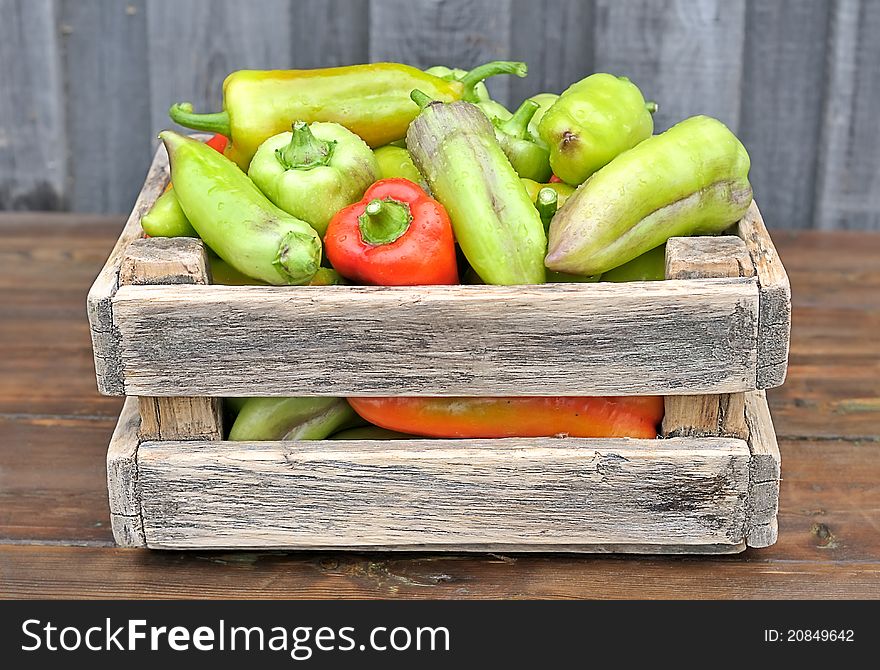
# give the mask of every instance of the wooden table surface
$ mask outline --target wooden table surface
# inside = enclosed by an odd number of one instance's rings
[[[116,549],[108,521],[104,457],[122,400],[97,395],[85,309],[86,294],[122,225],[122,218],[62,214],[0,213],[0,597],[128,598],[480,598],[880,598],[880,233],[775,232],[774,237],[791,279],[794,306],[789,377],[784,387],[768,393],[783,456],[778,544],[728,557],[686,558],[588,556],[301,553],[193,553]]]

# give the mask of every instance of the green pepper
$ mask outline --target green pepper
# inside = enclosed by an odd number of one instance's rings
[[[404,178],[421,185],[424,180],[415,166],[409,153],[405,148],[389,145],[373,150],[378,166],[380,179],[397,178]]]
[[[145,233],[151,237],[198,237],[198,233],[194,229],[183,211],[173,189],[169,189],[158,198],[151,209],[141,218],[141,225]]]
[[[601,281],[609,282],[652,281],[665,280],[665,243],[655,248],[642,254],[630,261],[601,274]]]
[[[528,124],[539,108],[538,103],[526,99],[510,118],[504,121],[497,119],[493,122],[496,129],[496,136],[504,152],[520,177],[531,179],[538,182],[547,181],[552,175],[549,159],[549,147],[540,139],[536,141],[532,138],[528,130]]]
[[[292,127],[292,132],[281,133],[268,139],[259,147],[250,164],[248,175],[262,192],[276,205],[288,213],[309,223],[319,234],[323,235],[332,216],[338,211],[360,199],[367,188],[379,178],[379,167],[371,149],[356,135],[339,124],[317,122],[310,124],[298,120]]]
[[[550,146],[550,161],[554,174],[569,184],[578,185],[618,155],[651,136],[653,129],[652,115],[639,89],[626,78],[598,72],[570,86],[545,113],[538,126],[539,135]]]
[[[507,121],[512,117],[512,113],[503,105],[493,100],[474,103],[476,107],[482,111],[493,124],[497,121]]]
[[[437,99],[447,101],[473,97],[476,84],[491,76],[505,73],[525,76],[527,69],[523,62],[495,61],[473,69],[458,80],[448,81],[403,64],[379,63],[310,70],[243,70],[230,74],[223,83],[224,111],[211,114],[195,114],[190,103],[179,103],[172,106],[168,115],[178,124],[195,129],[221,133],[232,140],[226,155],[245,169],[259,146],[267,139],[288,129],[293,121],[339,123],[359,136],[372,147],[382,146],[405,136],[408,125],[420,113],[409,97],[411,89],[421,88]]]
[[[557,199],[557,207],[560,209],[574,192],[575,188],[563,182],[539,183],[531,179],[523,178],[522,181],[532,202],[536,202],[539,192],[544,188],[549,188],[556,192]]]
[[[209,251],[208,257],[211,272],[212,284],[237,286],[242,285],[268,285],[266,282],[249,277],[234,268],[218,256]],[[307,284],[311,286],[318,286],[339,285],[347,283],[344,278],[332,268],[320,267]]]
[[[530,134],[534,140],[541,140],[538,128],[539,124],[541,120],[546,113],[559,98],[559,94],[549,93],[539,93],[527,99],[538,104],[538,108],[528,125],[528,129]]]
[[[439,65],[430,67],[424,70],[425,73],[438,77],[446,81],[461,81],[469,72],[459,68],[451,68]],[[491,97],[487,88],[483,81],[478,81],[468,93],[464,99],[469,102],[476,102],[491,101]]]
[[[567,185],[558,183],[554,183],[546,185],[540,185],[535,195],[534,203],[546,232],[549,228],[551,222],[563,200],[559,194],[559,190],[552,187],[561,185],[573,191],[573,188]],[[593,283],[599,281],[599,275],[585,276],[551,271],[546,271],[546,282],[551,283]]]
[[[321,239],[309,224],[288,214],[271,203],[234,163],[204,144],[171,131],[163,131],[160,135],[168,152],[174,189],[185,214],[204,242],[219,256],[244,275],[273,284],[307,284],[321,265]]]
[[[583,274],[595,274],[611,270],[662,244],[671,237],[719,233],[743,216],[752,199],[752,190],[748,180],[749,157],[744,147],[725,125],[710,117],[696,115],[626,151],[596,173],[574,193],[556,215],[550,229],[546,266],[552,270]]]
[[[233,441],[297,440],[321,440],[338,431],[366,423],[354,411],[344,398],[322,397],[257,397],[246,399],[240,406],[228,438]]]
[[[415,164],[426,180],[434,196],[447,209],[458,243],[470,264],[486,284],[543,284],[545,273],[543,261],[546,238],[540,218],[521,181],[498,143],[493,126],[483,113],[473,105],[465,102],[439,103],[417,89],[411,94],[423,110],[410,126],[407,135],[407,146]]]

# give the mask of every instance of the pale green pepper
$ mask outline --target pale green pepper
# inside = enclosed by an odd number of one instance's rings
[[[323,122],[305,123],[296,121],[291,132],[280,133],[266,140],[257,150],[248,168],[248,176],[273,203],[290,214],[306,221],[322,236],[334,214],[341,209],[359,200],[367,188],[379,178],[379,167],[372,151],[362,139],[339,124]]]
[[[423,184],[423,178],[415,166],[409,153],[405,148],[390,145],[373,150],[377,162],[380,179],[397,178],[405,178],[419,185]]]

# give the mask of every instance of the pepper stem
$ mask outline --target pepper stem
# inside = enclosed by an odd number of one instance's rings
[[[276,149],[275,154],[280,164],[287,170],[292,169],[305,170],[328,165],[337,141],[322,140],[314,136],[308,124],[302,121],[297,121],[292,126],[292,136],[289,144],[281,149]]]
[[[192,104],[188,102],[173,104],[169,110],[169,116],[175,123],[191,129],[217,133],[231,138],[231,133],[229,117],[227,111],[205,114],[194,114]]]
[[[368,203],[364,212],[358,217],[360,234],[363,241],[369,245],[376,246],[390,244],[400,238],[408,229],[412,221],[412,216],[408,204],[389,197],[383,199],[375,198]]]
[[[545,233],[549,230],[550,223],[557,210],[558,202],[558,195],[556,191],[549,187],[544,187],[538,191],[535,203],[537,209],[544,227]]]
[[[431,104],[438,101],[433,100],[432,98],[422,91],[418,89],[413,89],[410,94],[411,99],[422,109],[424,109]]]
[[[659,110],[659,104],[654,101],[647,101],[645,104],[646,109],[653,115]]]
[[[532,100],[526,99],[519,107],[509,119],[501,123],[497,126],[501,131],[518,139],[525,139],[528,133],[528,125],[533,117],[540,107],[540,105]]]
[[[457,80],[464,86],[464,92],[462,99],[468,102],[477,102],[479,99],[475,91],[476,85],[489,77],[501,74],[513,74],[519,77],[526,77],[528,70],[526,63],[514,61],[492,61],[472,69]]]

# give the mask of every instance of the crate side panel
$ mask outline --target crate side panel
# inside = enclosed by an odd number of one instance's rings
[[[126,394],[155,396],[386,395],[608,395],[725,393],[754,389],[756,368],[757,288],[754,279],[738,278],[586,285],[411,287],[231,287],[221,286],[121,287],[113,301],[114,321],[120,331]]]
[[[142,442],[138,458],[145,535],[152,548],[247,548],[438,546],[452,548],[479,545],[557,546],[586,545],[728,545],[733,552],[743,540],[749,479],[749,452],[745,441],[726,438],[647,440],[541,438],[537,439],[231,443]]]

